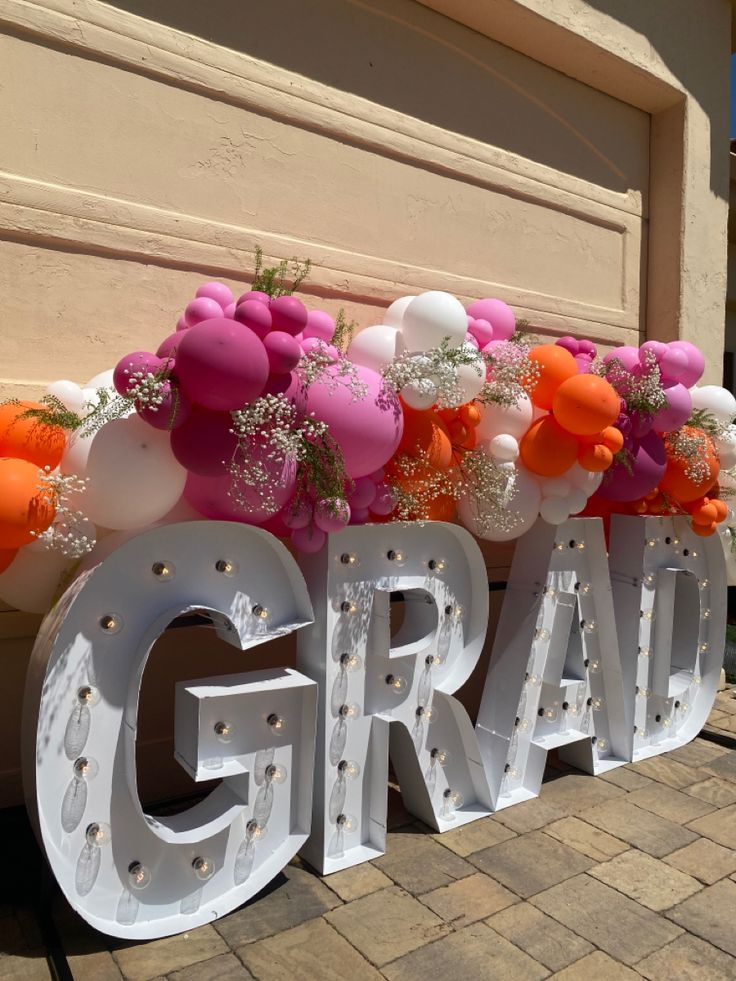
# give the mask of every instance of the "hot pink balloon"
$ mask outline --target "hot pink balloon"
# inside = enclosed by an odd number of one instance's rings
[[[687,388],[681,382],[665,387],[664,392],[668,405],[655,413],[652,419],[652,427],[656,432],[665,433],[678,429],[686,423],[692,412],[692,398]]]
[[[559,338],[555,341],[555,345],[563,348],[571,353],[574,357],[579,353],[580,347],[580,343],[577,338],[570,336],[564,336]]]
[[[218,303],[223,310],[232,303],[234,298],[231,289],[221,282],[213,281],[201,285],[197,290],[195,295],[198,299],[202,297],[211,299]]]
[[[308,354],[314,351],[319,351],[322,355],[331,359],[335,362],[339,361],[340,353],[337,348],[315,337],[308,337],[303,340],[301,347],[304,354]]]
[[[656,488],[666,469],[667,459],[664,443],[660,437],[652,430],[632,449],[631,472],[622,464],[616,463],[605,473],[597,494],[611,501],[626,502],[639,500]]]
[[[591,365],[591,358],[582,353],[575,356],[575,360],[578,367],[579,373],[589,373]]]
[[[236,306],[241,304],[243,302],[250,300],[260,302],[267,305],[270,304],[271,298],[267,293],[255,290],[251,290],[241,295],[236,302]]]
[[[688,341],[684,340],[671,341],[670,347],[684,353],[687,359],[687,366],[678,379],[686,388],[690,388],[698,382],[704,373],[705,367],[705,359],[703,353],[695,345]]]
[[[262,340],[272,328],[272,318],[268,306],[263,303],[253,300],[246,300],[237,306],[232,318],[250,329]]]
[[[167,380],[162,385],[164,400],[155,410],[149,407],[136,408],[141,418],[154,428],[162,430],[174,430],[180,427],[187,419],[191,410],[191,405],[186,397],[178,387]]]
[[[501,300],[490,298],[486,298],[475,301],[467,308],[467,312],[476,319],[481,319],[489,322],[493,329],[493,337],[497,340],[507,340],[514,334],[516,327],[516,318],[510,306]]]
[[[224,318],[216,318],[193,326],[187,332],[180,343],[177,356],[177,376],[182,387],[191,400],[212,410],[233,410],[241,408],[261,394],[269,376],[269,363],[265,348],[259,338],[245,326]]]
[[[689,365],[689,359],[687,354],[681,349],[676,347],[672,344],[668,344],[666,350],[659,361],[661,376],[663,381],[680,381],[687,370]]]
[[[640,367],[639,354],[639,349],[628,345],[624,345],[614,349],[606,354],[603,359],[606,364],[615,359],[622,363],[625,369],[629,371]]]
[[[308,324],[308,313],[303,303],[294,296],[284,295],[270,301],[269,307],[273,320],[273,328],[294,335],[303,331]]]
[[[295,338],[291,335],[281,331],[271,331],[263,340],[268,357],[271,372],[278,375],[289,375],[297,365],[302,356],[302,350]]]
[[[332,340],[335,332],[335,321],[330,315],[323,311],[317,310],[308,311],[307,319],[307,323],[304,329],[303,337],[316,337],[328,343]]]
[[[179,332],[174,332],[166,337],[159,346],[156,352],[157,357],[166,360],[175,358],[177,352],[178,346],[182,339],[182,334]]]
[[[282,511],[282,517],[285,524],[293,530],[307,527],[312,522],[313,512],[313,508],[312,504],[305,496],[298,499],[294,498],[287,502]]]
[[[130,353],[120,359],[113,372],[113,384],[117,392],[122,395],[126,395],[139,380],[133,376],[139,374],[155,374],[166,367],[166,362],[153,353],[140,351]]]
[[[177,322],[176,329],[177,332],[182,332],[188,329],[189,325],[182,316]]]
[[[184,320],[190,327],[207,320],[222,317],[223,313],[222,308],[215,300],[207,297],[200,297],[191,301],[187,306],[184,313]]]
[[[223,315],[227,318],[233,319],[237,304],[233,302],[223,308]]]
[[[306,554],[313,554],[321,550],[326,541],[326,534],[321,530],[313,525],[312,525],[292,531],[291,540],[294,546],[300,551]]]
[[[348,498],[352,510],[367,508],[371,505],[375,498],[376,494],[376,484],[369,476],[358,478],[355,482],[354,489]]]
[[[232,419],[229,413],[212,411],[196,405],[191,408],[188,418],[171,435],[171,448],[178,462],[192,473],[204,476],[215,476],[224,474],[233,457],[237,447],[237,439],[232,430]]]
[[[597,353],[597,348],[595,344],[588,339],[581,339],[578,343],[578,353],[588,355],[591,359],[596,357]]]
[[[265,472],[265,479],[262,486],[256,485],[250,486],[241,481],[236,482],[230,473],[215,477],[206,477],[195,474],[189,474],[184,492],[185,499],[200,513],[215,520],[229,520],[252,524],[260,524],[279,512],[293,494],[296,481],[296,462],[290,458],[275,460],[268,459],[265,450],[254,448],[249,451],[249,456],[259,461]]]
[[[646,355],[651,352],[658,363],[660,361],[667,349],[667,345],[661,342],[653,340],[650,340],[641,345],[639,349],[639,358],[642,365],[646,363]]]
[[[391,487],[385,483],[379,483],[377,487],[376,497],[370,506],[370,511],[374,514],[381,516],[390,515],[396,506],[396,497]]]
[[[479,349],[483,347],[494,339],[494,328],[488,320],[479,318],[473,320],[469,328],[469,332],[477,339]]]
[[[350,520],[351,510],[347,501],[342,499],[321,500],[316,503],[314,510],[314,525],[326,533],[335,533],[346,527]]]
[[[351,383],[350,376],[341,376],[339,366],[327,368],[324,378],[316,381],[308,387],[305,398],[297,382],[290,390],[297,405],[318,420],[328,423],[332,437],[338,442],[344,456],[347,474],[353,478],[367,475],[387,463],[398,447],[403,430],[403,415],[397,395],[378,373],[363,366],[354,366],[355,376],[366,388],[366,395],[360,394]]]
[[[369,508],[351,508],[350,525],[358,525],[368,523],[370,520],[371,514]]]

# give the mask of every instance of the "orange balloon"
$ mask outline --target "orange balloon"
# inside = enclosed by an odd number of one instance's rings
[[[719,499],[711,499],[710,502],[717,510],[717,515],[715,520],[719,523],[726,519],[728,515],[728,507],[726,503]]]
[[[578,373],[578,367],[573,356],[566,349],[554,344],[545,344],[533,347],[529,353],[529,358],[539,366],[540,371],[539,378],[534,386],[530,396],[533,404],[540,408],[551,410],[553,403],[554,395],[561,384]]]
[[[602,472],[608,469],[613,463],[613,455],[610,449],[604,444],[583,444],[580,445],[577,459],[581,467],[591,472]]]
[[[705,475],[697,482],[687,473],[691,461],[672,452],[671,443],[665,440],[668,461],[665,473],[659,484],[662,491],[679,502],[693,501],[707,493],[717,481],[719,470],[718,458],[712,439],[701,430],[686,426],[680,432],[698,438],[703,442],[704,452],[697,452],[697,465],[703,469]]]
[[[604,429],[602,434],[603,438],[603,443],[614,455],[623,448],[624,442],[624,437],[620,430],[613,426],[609,426]]]
[[[459,418],[448,424],[448,429],[452,443],[456,445],[462,445],[467,439],[469,434],[468,429]]]
[[[406,454],[426,460],[427,464],[434,469],[446,471],[452,463],[452,444],[447,426],[437,413],[431,410],[414,410],[405,405],[402,405],[404,417],[404,430],[397,452]]]
[[[6,403],[0,405],[0,457],[12,457],[25,460],[41,468],[48,466],[54,470],[60,463],[66,444],[66,438],[63,428],[46,424],[33,417],[20,418],[27,409],[46,409],[47,407],[39,403],[25,401],[18,404]]]
[[[531,426],[520,442],[520,456],[527,469],[536,474],[543,476],[559,476],[572,466],[578,455],[578,441],[559,426],[550,414],[541,418]]]
[[[455,499],[448,495],[439,495],[430,505],[427,511],[426,520],[431,520],[452,522],[457,514],[457,508]]]
[[[708,526],[718,520],[718,510],[712,501],[701,506],[692,512],[692,521],[694,525]]]
[[[717,522],[713,522],[707,525],[694,523],[691,526],[694,533],[702,537],[707,537],[713,534],[717,529]]]
[[[459,417],[467,428],[474,428],[478,426],[481,420],[481,413],[480,408],[473,402],[462,405],[459,409]]]
[[[9,566],[15,558],[17,554],[18,549],[0,549],[0,573],[4,572]]]
[[[48,528],[53,519],[55,510],[47,492],[38,490],[39,476],[39,468],[28,461],[3,457],[0,461],[0,549],[15,549],[33,541],[34,536],[31,532],[39,533]]]
[[[610,383],[594,374],[584,373],[567,378],[557,388],[553,396],[552,410],[558,423],[569,432],[582,436],[589,436],[605,430],[618,418],[621,408],[620,397]]]

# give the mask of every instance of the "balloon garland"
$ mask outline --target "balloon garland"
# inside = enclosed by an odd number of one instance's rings
[[[718,386],[697,386],[706,365],[700,351],[686,340],[619,347],[600,358],[592,341],[570,337],[537,344],[507,304],[491,297],[472,302],[466,310],[457,298],[440,290],[399,298],[386,309],[382,323],[360,329],[321,310],[309,310],[285,285],[286,266],[263,270],[259,253],[253,289],[237,297],[221,282],[204,283],[155,352],[134,351],[82,387],[68,380],[53,382],[40,402],[11,401],[0,404],[0,599],[36,613],[47,609],[62,579],[107,553],[110,543],[157,524],[203,518],[258,524],[306,553],[321,550],[327,535],[351,524],[405,520],[458,520],[479,537],[498,542],[522,536],[538,518],[557,525],[572,515],[687,514],[697,535],[712,535],[732,515],[726,497],[736,465],[736,398]],[[308,271],[309,263],[296,269],[296,286]]]

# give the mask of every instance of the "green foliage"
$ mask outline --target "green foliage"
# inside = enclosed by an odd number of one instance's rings
[[[358,325],[357,321],[347,319],[344,309],[341,307],[335,319],[336,328],[331,344],[344,354],[346,352],[353,338]]]
[[[73,432],[83,437],[91,436],[107,423],[122,417],[129,412],[133,404],[133,400],[103,388],[97,391],[96,402],[85,414],[81,415],[70,410],[55,396],[47,395],[40,398],[41,406],[37,408],[27,408],[20,414],[19,419],[35,419],[40,425],[57,426],[68,432]],[[21,406],[19,399],[11,399],[1,403]]]
[[[252,289],[263,292],[273,299],[283,295],[290,295],[297,291],[310,272],[312,264],[310,258],[300,262],[295,256],[290,260],[282,260],[276,267],[263,267],[263,249],[257,245],[255,253],[254,275]],[[290,287],[287,282],[292,282]]]

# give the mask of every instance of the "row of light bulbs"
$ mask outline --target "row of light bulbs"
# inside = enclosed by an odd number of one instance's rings
[[[446,560],[432,558],[427,561],[427,567],[431,573],[442,573],[446,568]],[[360,564],[359,557],[354,553],[345,552],[340,554],[339,560],[342,565],[349,566],[355,566]],[[389,549],[386,554],[386,558],[390,561],[398,565],[403,565],[406,560],[405,554],[399,550]]]

